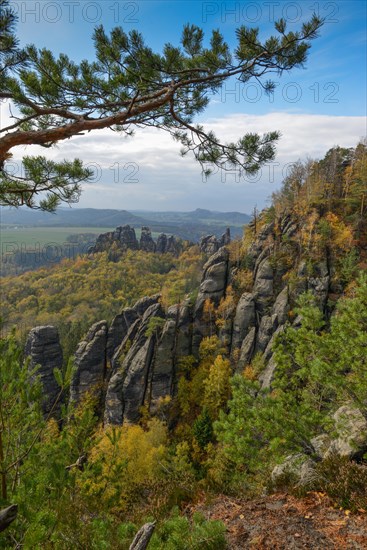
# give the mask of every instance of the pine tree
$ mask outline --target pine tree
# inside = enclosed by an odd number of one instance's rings
[[[135,127],[155,127],[167,132],[182,145],[182,154],[192,153],[207,175],[213,165],[226,170],[237,166],[248,173],[256,173],[264,163],[273,159],[279,133],[274,131],[261,135],[249,133],[231,143],[222,143],[213,133],[194,123],[194,117],[205,109],[212,94],[218,92],[227,79],[234,77],[243,83],[253,78],[260,82],[266,93],[271,93],[276,85],[273,80],[265,80],[266,74],[280,74],[305,63],[311,40],[316,37],[323,21],[315,15],[296,32],[287,31],[286,21],[282,19],[275,24],[277,33],[261,43],[258,29],[242,26],[236,30],[237,46],[232,54],[218,29],[212,32],[209,42],[205,43],[203,30],[194,25],[185,24],[179,47],[167,43],[160,54],[153,51],[136,30],[126,34],[122,28],[114,28],[108,36],[102,25],[96,28],[93,35],[95,60],[76,63],[63,53],[57,57],[49,50],[30,45],[21,52],[17,51],[13,27],[15,19],[9,7],[9,0],[1,0],[0,29],[5,28],[0,68],[2,83],[0,98],[9,101],[16,113],[11,124],[1,130],[0,145],[0,204],[54,210],[61,201],[73,202],[78,199],[81,181],[91,176],[78,160],[58,164],[41,157],[24,157],[24,178],[17,178],[6,169],[6,162],[14,146],[35,144],[50,147],[64,140],[96,129],[111,128],[125,135],[131,135]],[[40,192],[43,198],[37,202]]]

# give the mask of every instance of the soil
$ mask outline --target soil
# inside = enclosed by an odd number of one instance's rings
[[[362,509],[355,513],[333,507],[329,498],[322,493],[310,492],[303,498],[297,498],[288,494],[277,494],[249,501],[231,498],[223,495],[216,497],[212,502],[196,504],[192,511],[200,511],[207,519],[220,520],[225,524],[227,531],[228,549],[233,550],[259,549],[290,550],[310,549],[315,550],[367,550],[367,511]]]

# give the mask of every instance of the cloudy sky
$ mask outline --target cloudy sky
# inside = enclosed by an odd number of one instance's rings
[[[93,57],[91,35],[95,25],[103,23],[108,30],[119,24],[127,31],[137,28],[154,49],[160,50],[165,42],[178,43],[182,26],[188,22],[199,24],[208,33],[214,28],[220,28],[230,46],[235,44],[235,29],[240,25],[259,26],[262,38],[271,33],[274,21],[283,16],[294,30],[316,10],[326,20],[320,37],[314,42],[305,68],[283,75],[272,98],[266,97],[258,85],[250,82],[246,85],[228,83],[212,100],[208,108],[198,120],[224,140],[234,140],[246,133],[279,130],[282,135],[278,145],[276,160],[261,170],[255,177],[247,178],[235,173],[216,173],[206,181],[198,165],[190,157],[180,158],[179,147],[164,133],[150,129],[138,131],[134,137],[127,139],[107,130],[103,130],[65,142],[46,154],[58,159],[79,157],[94,169],[94,181],[86,185],[78,206],[85,207],[151,210],[191,210],[197,208],[250,212],[255,205],[260,208],[266,205],[272,192],[278,188],[291,163],[300,158],[320,158],[334,145],[353,147],[366,133],[366,2],[357,0],[325,2],[298,1],[213,2],[205,1],[127,1],[105,0],[98,2],[85,0],[13,1],[19,17],[18,30],[22,44],[33,42],[39,47],[48,47],[56,53],[65,52],[76,61]],[[32,146],[16,149],[15,160],[17,164],[24,154],[45,154],[45,150]],[[9,108],[4,102],[1,106],[1,125],[9,120]]]

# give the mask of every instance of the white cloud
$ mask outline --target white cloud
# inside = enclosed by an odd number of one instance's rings
[[[215,174],[207,182],[203,181],[199,167],[191,157],[180,158],[180,145],[176,143],[164,132],[152,129],[138,130],[133,138],[126,138],[107,130],[103,130],[62,142],[54,150],[46,150],[37,146],[19,147],[14,150],[14,158],[19,161],[23,154],[44,154],[56,159],[80,157],[85,163],[96,163],[102,168],[100,181],[85,186],[79,207],[106,207],[126,209],[188,210],[199,207],[220,210],[237,210],[249,212],[255,204],[262,208],[273,191],[278,188],[282,178],[282,169],[299,158],[320,158],[334,145],[349,147],[356,145],[359,139],[366,134],[366,123],[364,117],[343,117],[280,112],[262,115],[238,114],[203,121],[204,125],[213,129],[222,140],[233,140],[248,132],[265,132],[278,129],[282,134],[278,147],[275,163],[263,169],[256,181],[236,180],[233,174]],[[8,115],[5,104],[1,105],[2,126],[7,123]]]

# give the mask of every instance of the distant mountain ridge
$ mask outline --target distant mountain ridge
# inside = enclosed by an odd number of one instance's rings
[[[185,239],[197,240],[208,233],[220,236],[226,228],[230,227],[233,236],[242,235],[243,226],[249,222],[251,216],[238,212],[218,212],[202,209],[197,209],[191,212],[177,212],[131,211],[112,209],[77,208],[73,209],[60,208],[55,214],[25,209],[14,209],[0,208],[0,223],[4,225],[13,225],[47,227],[110,227],[113,229],[118,226],[129,225],[135,228],[139,228],[143,226],[149,226],[152,231],[174,234]]]

